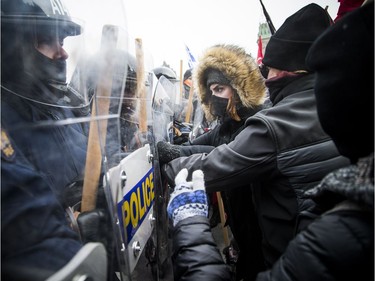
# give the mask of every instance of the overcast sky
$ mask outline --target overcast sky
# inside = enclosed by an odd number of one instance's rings
[[[256,58],[257,52],[257,39],[259,23],[265,21],[259,0],[192,0],[188,1],[170,0],[126,0],[125,5],[127,23],[131,36],[135,38],[141,37],[145,51],[152,57],[147,60],[153,61],[151,66],[158,67],[165,61],[180,75],[180,60],[183,60],[183,72],[188,68],[185,44],[189,47],[197,61],[203,50],[215,44],[222,43],[236,44],[243,47]],[[286,18],[304,6],[313,2],[323,7],[328,6],[328,11],[332,18],[336,17],[339,4],[338,0],[317,0],[313,1],[303,0],[262,0],[277,30]]]

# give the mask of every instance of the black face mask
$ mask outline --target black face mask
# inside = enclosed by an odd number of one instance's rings
[[[27,32],[24,34],[11,39],[9,45],[2,49],[1,61],[4,66],[4,74],[2,69],[2,75],[3,81],[20,83],[21,77],[27,76],[35,83],[66,85],[67,74],[66,69],[66,61],[62,59],[60,60],[54,60],[47,57],[40,53],[35,47],[33,42],[35,41],[34,35]],[[12,29],[10,30],[6,30],[5,36],[11,36]],[[20,43],[21,40],[22,46]]]
[[[282,89],[292,82],[298,79],[305,74],[297,74],[284,71],[276,77],[271,78],[266,80],[265,84],[269,91],[270,101],[274,104],[278,103],[283,97],[278,95]]]
[[[210,111],[213,116],[221,118],[225,117],[229,99],[223,98],[218,97],[214,95],[212,95],[210,101]]]
[[[48,83],[65,84],[66,82],[66,60],[54,60],[47,57],[35,50],[31,56],[34,61],[30,62],[29,69],[26,68],[26,71],[29,71],[32,76],[39,80],[44,81]]]

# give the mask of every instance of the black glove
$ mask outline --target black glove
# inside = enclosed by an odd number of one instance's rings
[[[80,211],[80,204],[82,199],[83,181],[84,180],[77,180],[65,187],[63,195],[63,200],[64,208],[68,208],[69,207],[73,208],[73,211]],[[107,205],[104,190],[102,183],[102,180],[103,176],[100,177],[100,178],[97,196],[96,207],[105,209]]]
[[[96,210],[80,213],[77,219],[78,224],[81,237],[83,243],[94,242],[100,242],[107,246],[108,233],[112,232],[108,223],[107,215],[104,210],[98,209],[94,209]]]
[[[170,144],[166,142],[161,141],[157,143],[157,146],[159,161],[161,165],[168,163],[174,159],[180,157],[180,148],[179,146]]]
[[[114,234],[110,219],[109,214],[106,210],[102,209],[94,209],[93,211],[89,211],[80,213],[77,218],[77,223],[79,227],[80,236],[83,243],[94,242],[100,242],[105,246],[107,254],[108,262],[108,276],[107,280],[118,280],[115,276],[115,272],[119,270],[119,265],[115,249],[115,241]]]

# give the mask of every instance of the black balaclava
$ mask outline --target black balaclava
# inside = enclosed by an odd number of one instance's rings
[[[16,87],[22,87],[28,89],[32,96],[32,89],[50,89],[59,97],[53,97],[46,93],[44,97],[32,97],[40,100],[45,98],[50,99],[59,98],[67,88],[66,77],[66,60],[54,60],[47,57],[40,53],[36,48],[36,37],[38,32],[43,32],[43,30],[38,30],[38,26],[30,26],[12,25],[2,26],[2,70],[2,85],[8,86],[12,84]],[[42,96],[42,91],[36,91]]]
[[[53,87],[63,90],[66,85],[67,85],[66,80],[66,60],[54,60],[49,58],[45,56],[35,49],[31,49],[29,55],[29,62],[28,60],[25,66],[25,72],[32,77],[37,81],[41,81]]]

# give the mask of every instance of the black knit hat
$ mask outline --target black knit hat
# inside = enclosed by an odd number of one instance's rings
[[[342,18],[317,39],[311,48],[306,59],[306,64],[316,72],[315,92],[319,119],[324,130],[332,138],[340,153],[350,159],[353,164],[360,158],[368,155],[374,151],[374,3],[372,2],[348,14]]]
[[[207,69],[205,75],[206,73],[206,82],[207,90],[210,91],[209,89],[212,84],[230,85],[230,80],[220,71],[216,69],[210,68],[211,69]]]
[[[305,59],[308,50],[316,38],[331,25],[332,20],[328,14],[323,8],[316,4],[309,4],[301,9],[285,20],[283,24],[270,39],[266,47],[265,54],[262,62],[266,66],[282,70],[292,71],[301,70],[306,70]]]

